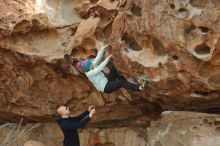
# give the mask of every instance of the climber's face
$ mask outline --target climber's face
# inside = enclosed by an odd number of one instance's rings
[[[70,113],[70,112],[69,108],[65,106],[60,106],[62,107],[59,107],[57,111],[59,115],[69,115]]]
[[[82,68],[77,68],[77,70],[81,73],[86,73],[86,71]],[[89,69],[90,70],[94,69],[94,65],[93,67],[92,63]]]
[[[91,64],[90,69],[91,70],[95,69],[94,68],[93,64]]]

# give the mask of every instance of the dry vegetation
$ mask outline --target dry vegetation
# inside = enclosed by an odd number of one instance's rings
[[[9,123],[4,124],[0,126],[0,131],[1,137],[0,146],[23,146],[23,145],[25,141],[25,136],[26,138],[28,134],[29,136],[33,131],[41,126],[41,124],[29,125],[22,126],[22,121],[24,120],[21,120],[19,124]],[[8,132],[4,133],[3,134],[3,130],[1,129],[8,129],[6,130]],[[4,130],[4,132],[6,131]]]

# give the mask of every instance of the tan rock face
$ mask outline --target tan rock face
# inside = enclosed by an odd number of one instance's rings
[[[147,125],[152,119],[158,119],[161,111],[166,110],[188,110],[208,112],[219,112],[220,63],[219,58],[220,38],[220,10],[220,2],[216,0],[202,2],[198,0],[187,0],[183,1],[171,0],[153,0],[149,1],[139,0],[120,0],[116,1],[108,0],[87,0],[83,1],[75,0],[40,0],[20,1],[5,0],[0,2],[0,106],[0,122],[13,121],[18,122],[22,116],[27,121],[42,121],[55,120],[57,106],[66,105],[72,110],[74,115],[86,109],[89,104],[95,104],[97,108],[97,113],[91,125],[104,128],[129,125],[136,126]],[[64,59],[64,54],[71,54],[75,61],[89,57],[94,57],[98,49],[103,45],[107,43],[111,45],[104,56],[113,53],[112,61],[120,72],[130,80],[136,81],[145,76],[149,78],[150,84],[146,91],[135,93],[122,89],[109,95],[97,92],[85,77],[78,74]]]
[[[172,102],[178,105],[183,104],[199,108],[198,107],[198,102],[204,101],[219,102],[215,99],[219,97],[219,92],[218,83],[209,82],[211,78],[215,78],[219,73],[218,64],[213,65],[212,63],[214,58],[219,55],[219,13],[217,9],[219,9],[219,2],[215,1],[210,1],[201,6],[194,4],[200,2],[190,1],[149,1],[127,1],[125,8],[125,11],[120,12],[113,23],[112,30],[113,32],[111,38],[113,43],[112,44],[115,52],[114,59],[119,69],[124,72],[130,77],[137,78],[144,75],[148,76],[152,83],[152,87],[148,91],[151,97],[159,102],[163,105],[168,106]],[[123,47],[120,46],[124,43]]]
[[[118,92],[111,95],[106,95],[94,91],[94,90],[85,78],[81,77],[82,78],[70,75],[65,70],[64,73],[61,66],[48,64],[46,62],[34,57],[30,57],[26,56],[6,50],[1,50],[0,53],[1,74],[0,83],[1,89],[0,96],[1,112],[0,116],[2,121],[19,121],[22,116],[26,120],[37,121],[54,120],[56,115],[56,110],[59,105],[65,105],[69,107],[73,113],[75,115],[86,110],[90,104],[94,104],[97,108],[98,113],[93,121],[99,123],[101,127],[113,127],[110,125],[126,125],[132,121],[133,125],[138,124],[144,124],[153,118],[153,119],[157,118],[161,110],[160,107],[155,104],[148,103],[147,101],[143,102],[136,101],[129,96],[130,94],[125,91],[123,92]],[[147,111],[155,111],[150,114],[146,115]]]
[[[148,138],[149,146],[166,146],[170,145],[179,146],[205,146],[209,145],[214,146],[218,146],[220,142],[219,139],[219,125],[220,127],[219,119],[219,115],[214,115],[197,113],[183,112],[164,112],[162,119],[155,122],[152,122],[150,128],[148,128]]]
[[[2,1],[1,6],[7,7],[7,12],[2,10],[1,21],[2,19],[2,32],[8,31],[8,33],[1,33],[0,46],[0,57],[0,70],[1,74],[0,78],[1,92],[0,96],[1,112],[0,118],[2,122],[7,121],[14,121],[18,122],[22,116],[27,120],[32,121],[53,120],[56,115],[56,108],[60,105],[67,105],[73,112],[73,114],[77,114],[87,108],[89,104],[95,104],[99,113],[94,119],[94,123],[102,127],[112,127],[112,125],[127,125],[131,121],[132,125],[140,124],[146,124],[150,120],[158,117],[161,109],[157,104],[149,104],[147,100],[141,102],[139,96],[135,96],[124,90],[119,91],[110,95],[98,93],[88,81],[83,76],[76,76],[64,59],[64,54],[70,53],[77,59],[83,59],[89,56],[94,56],[97,51],[96,48],[100,47],[111,37],[112,24],[122,2],[103,1],[95,2],[84,1],[82,3],[75,1],[71,5],[62,1],[14,1]],[[68,12],[74,18],[77,11],[81,17],[85,20],[74,21],[78,19],[68,19],[64,14]],[[153,114],[145,115],[148,111],[158,108]],[[81,12],[83,9],[88,16],[88,18]],[[71,13],[69,7],[72,6],[74,13]],[[11,14],[10,18],[5,16],[6,13]],[[107,113],[112,113],[109,117]],[[64,11],[61,15],[60,11]],[[12,22],[16,24],[11,25]],[[57,15],[56,19],[53,18]],[[17,10],[15,14],[14,10]]]
[[[7,143],[8,141],[9,146],[17,146],[18,144],[26,146],[43,146],[44,143],[47,146],[61,146],[63,141],[63,135],[60,129],[56,123],[45,123],[43,124],[29,124],[25,126],[21,126],[19,130],[18,129],[18,125],[9,124],[1,126],[0,129],[0,144],[4,144],[4,140],[8,137]],[[79,130],[80,136],[80,140],[81,146],[120,146],[118,145],[125,146],[134,146],[138,145],[141,146],[145,146],[146,142],[145,143],[144,137],[146,130],[145,131],[141,129],[141,127],[132,128],[126,127],[117,127],[113,128],[102,129],[96,128],[88,128]],[[10,131],[13,131],[13,134],[10,134]],[[11,140],[13,140],[13,143],[10,143]],[[19,133],[16,135],[14,134]]]
[[[107,128],[103,128],[105,129],[87,127],[87,128],[79,130],[80,136],[80,142],[82,146],[167,146],[171,145],[176,146],[219,146],[219,133],[220,121],[219,123],[220,116],[218,115],[188,112],[172,112],[167,111],[162,114],[162,119],[152,122],[148,128],[145,126],[134,126]],[[47,146],[62,146],[63,137],[62,133],[60,129],[56,123],[44,123],[42,124],[29,124],[25,126],[20,126],[13,124],[7,124],[1,125],[0,130],[0,143],[13,139],[13,143],[7,142],[12,146],[17,146],[18,144],[26,146],[35,146],[36,142],[44,144]],[[41,146],[40,144],[36,146]]]
[[[36,141],[35,141],[29,141],[25,143],[24,146],[46,146],[41,143]]]

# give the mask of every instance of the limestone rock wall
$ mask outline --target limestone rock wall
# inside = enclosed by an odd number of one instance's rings
[[[56,123],[45,123],[33,124],[29,124],[25,126],[21,126],[7,123],[1,126],[0,129],[0,145],[6,144],[8,146],[15,146],[19,145],[23,146],[40,146],[40,144],[48,146],[61,146],[63,141],[63,135],[60,129]],[[80,134],[80,142],[82,146],[138,146],[145,146],[146,142],[144,138],[146,135],[146,129],[142,129],[141,127],[117,127],[113,128],[108,128],[104,129],[96,128],[88,128],[81,130],[79,130]]]
[[[220,117],[219,115],[209,114],[190,112],[177,112],[167,111],[162,113],[162,118],[159,120],[151,122],[150,126],[132,126],[122,127],[106,128],[102,129],[89,126],[83,130],[79,130],[80,134],[80,141],[82,146],[208,146],[206,145],[215,146],[219,146],[219,137]],[[63,136],[60,129],[56,123],[41,123],[29,124],[25,126],[19,126],[19,124],[11,124],[7,124],[1,125],[0,129],[0,144],[4,144],[2,142],[8,142],[8,146],[17,146],[18,144],[26,146],[29,145],[40,144],[48,146],[58,146],[62,145]]]
[[[0,62],[1,70],[1,97],[2,113],[11,113],[18,117],[26,115],[30,119],[41,117],[49,118],[53,116],[58,105],[63,104],[69,104],[70,108],[75,108],[71,102],[80,103],[79,107],[83,107],[80,101],[87,105],[92,103],[99,106],[110,105],[130,104],[132,102],[147,105],[149,101],[155,103],[164,110],[190,110],[210,112],[218,111],[219,103],[219,65],[218,61],[219,47],[219,1],[212,0],[201,3],[195,0],[178,1],[174,0],[136,1],[127,0],[115,1],[106,0],[92,1],[62,1],[58,0],[54,1],[47,0],[18,1],[5,1],[1,1],[0,22],[1,29],[0,50],[2,56]],[[110,44],[111,48],[107,51],[106,55],[112,53],[113,57],[112,61],[116,66],[121,74],[125,75],[129,80],[137,81],[141,78],[147,76],[151,82],[148,88],[145,92],[136,93],[128,92],[123,89],[110,95],[99,94],[84,77],[78,75],[77,71],[66,63],[64,59],[64,54],[71,54],[75,61],[89,57],[93,57],[99,48],[105,44]],[[30,114],[29,109],[35,108]]]
[[[148,92],[153,101],[157,101],[166,109],[178,109],[182,110],[186,109],[213,108],[218,108],[211,103],[214,102],[218,105],[219,91],[218,81],[219,73],[219,65],[216,64],[219,52],[219,20],[219,1],[207,1],[205,2],[189,0],[179,1],[175,0],[165,1],[166,0],[144,1],[139,0],[137,1],[127,1],[124,11],[120,11],[113,24],[112,31],[111,41],[114,47],[114,52],[117,51],[114,56],[115,61],[122,72],[126,73],[130,77],[136,78],[143,76],[147,76],[152,82]],[[202,104],[207,102],[210,104]],[[121,59],[116,59],[120,57]]]
[[[19,122],[22,117],[25,122],[42,122],[55,121],[57,117],[56,110],[59,105],[67,105],[75,115],[84,110],[92,103],[97,107],[97,114],[91,122],[91,128],[108,128],[106,136],[114,132],[114,128],[123,127],[140,127],[145,130],[152,120],[158,120],[162,111],[170,110],[197,111],[211,113],[219,113],[220,98],[220,65],[219,61],[220,35],[220,0],[214,0],[201,1],[195,0],[89,0],[0,0],[0,7],[0,122]],[[112,61],[119,71],[130,81],[137,82],[140,78],[148,77],[150,84],[144,92],[132,92],[122,89],[109,95],[97,92],[90,82],[65,60],[64,55],[69,53],[73,58],[73,62],[90,57],[94,57],[101,46],[107,44],[111,46],[106,52],[105,56],[113,54]],[[100,145],[120,145],[122,141],[113,142],[114,136],[107,140],[93,140]],[[134,145],[143,144],[145,136],[137,136],[137,130],[134,133],[130,130],[127,134],[137,138]],[[149,141],[151,145],[165,145],[161,142],[156,143]],[[83,135],[88,139],[89,132]]]
[[[124,125],[127,124],[120,121],[127,119],[143,119],[144,122],[158,117],[161,110],[160,106],[155,103],[151,103],[142,97],[147,95],[143,93],[131,93],[125,90],[121,90],[115,93],[108,95],[97,92],[84,76],[78,75],[77,71],[66,62],[64,58],[64,54],[71,54],[76,60],[83,59],[90,56],[94,56],[98,49],[110,39],[114,19],[117,15],[119,9],[124,3],[120,2],[102,1],[97,2],[93,1],[52,1],[44,1],[2,1],[1,4],[1,17],[1,26],[0,53],[1,57],[0,62],[0,68],[1,75],[0,79],[1,91],[0,97],[1,113],[0,118],[2,122],[7,121],[19,122],[21,117],[30,121],[43,121],[54,120],[56,117],[56,108],[60,105],[67,105],[76,114],[85,109],[90,104],[94,104],[100,112],[96,119],[103,121],[113,120],[118,121]],[[112,112],[112,117],[106,117],[106,112]],[[152,111],[158,109],[151,114],[146,115],[146,111]]]
[[[219,115],[204,114],[200,113],[184,112],[164,112],[162,115],[162,119],[151,123],[151,125],[148,129],[148,136],[149,146],[166,146],[170,145],[175,146],[205,146],[209,145],[214,146],[218,146],[220,142],[219,139],[219,125],[220,127],[219,119]]]

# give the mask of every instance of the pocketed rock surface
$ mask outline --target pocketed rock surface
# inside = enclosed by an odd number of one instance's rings
[[[197,0],[187,0],[181,1],[173,0],[76,0],[1,0],[0,4],[0,119],[0,123],[13,122],[19,123],[22,117],[25,122],[54,122],[57,118],[56,110],[59,105],[67,105],[74,115],[84,111],[89,105],[93,104],[97,107],[97,112],[90,124],[90,128],[101,128],[136,127],[140,127],[145,130],[153,120],[159,120],[162,111],[185,111],[213,113],[219,113],[220,77],[220,0],[214,0],[201,1]],[[78,60],[95,57],[100,47],[107,44],[111,45],[107,49],[104,57],[112,54],[111,62],[115,65],[121,75],[125,76],[129,81],[136,82],[147,77],[150,83],[146,90],[141,92],[134,92],[121,89],[111,94],[105,94],[97,91],[85,76],[79,74],[74,65]],[[65,53],[71,55],[73,59],[73,67],[64,58]],[[100,146],[106,143],[110,145],[118,143],[106,141],[101,142]],[[158,146],[165,145],[159,142]]]

